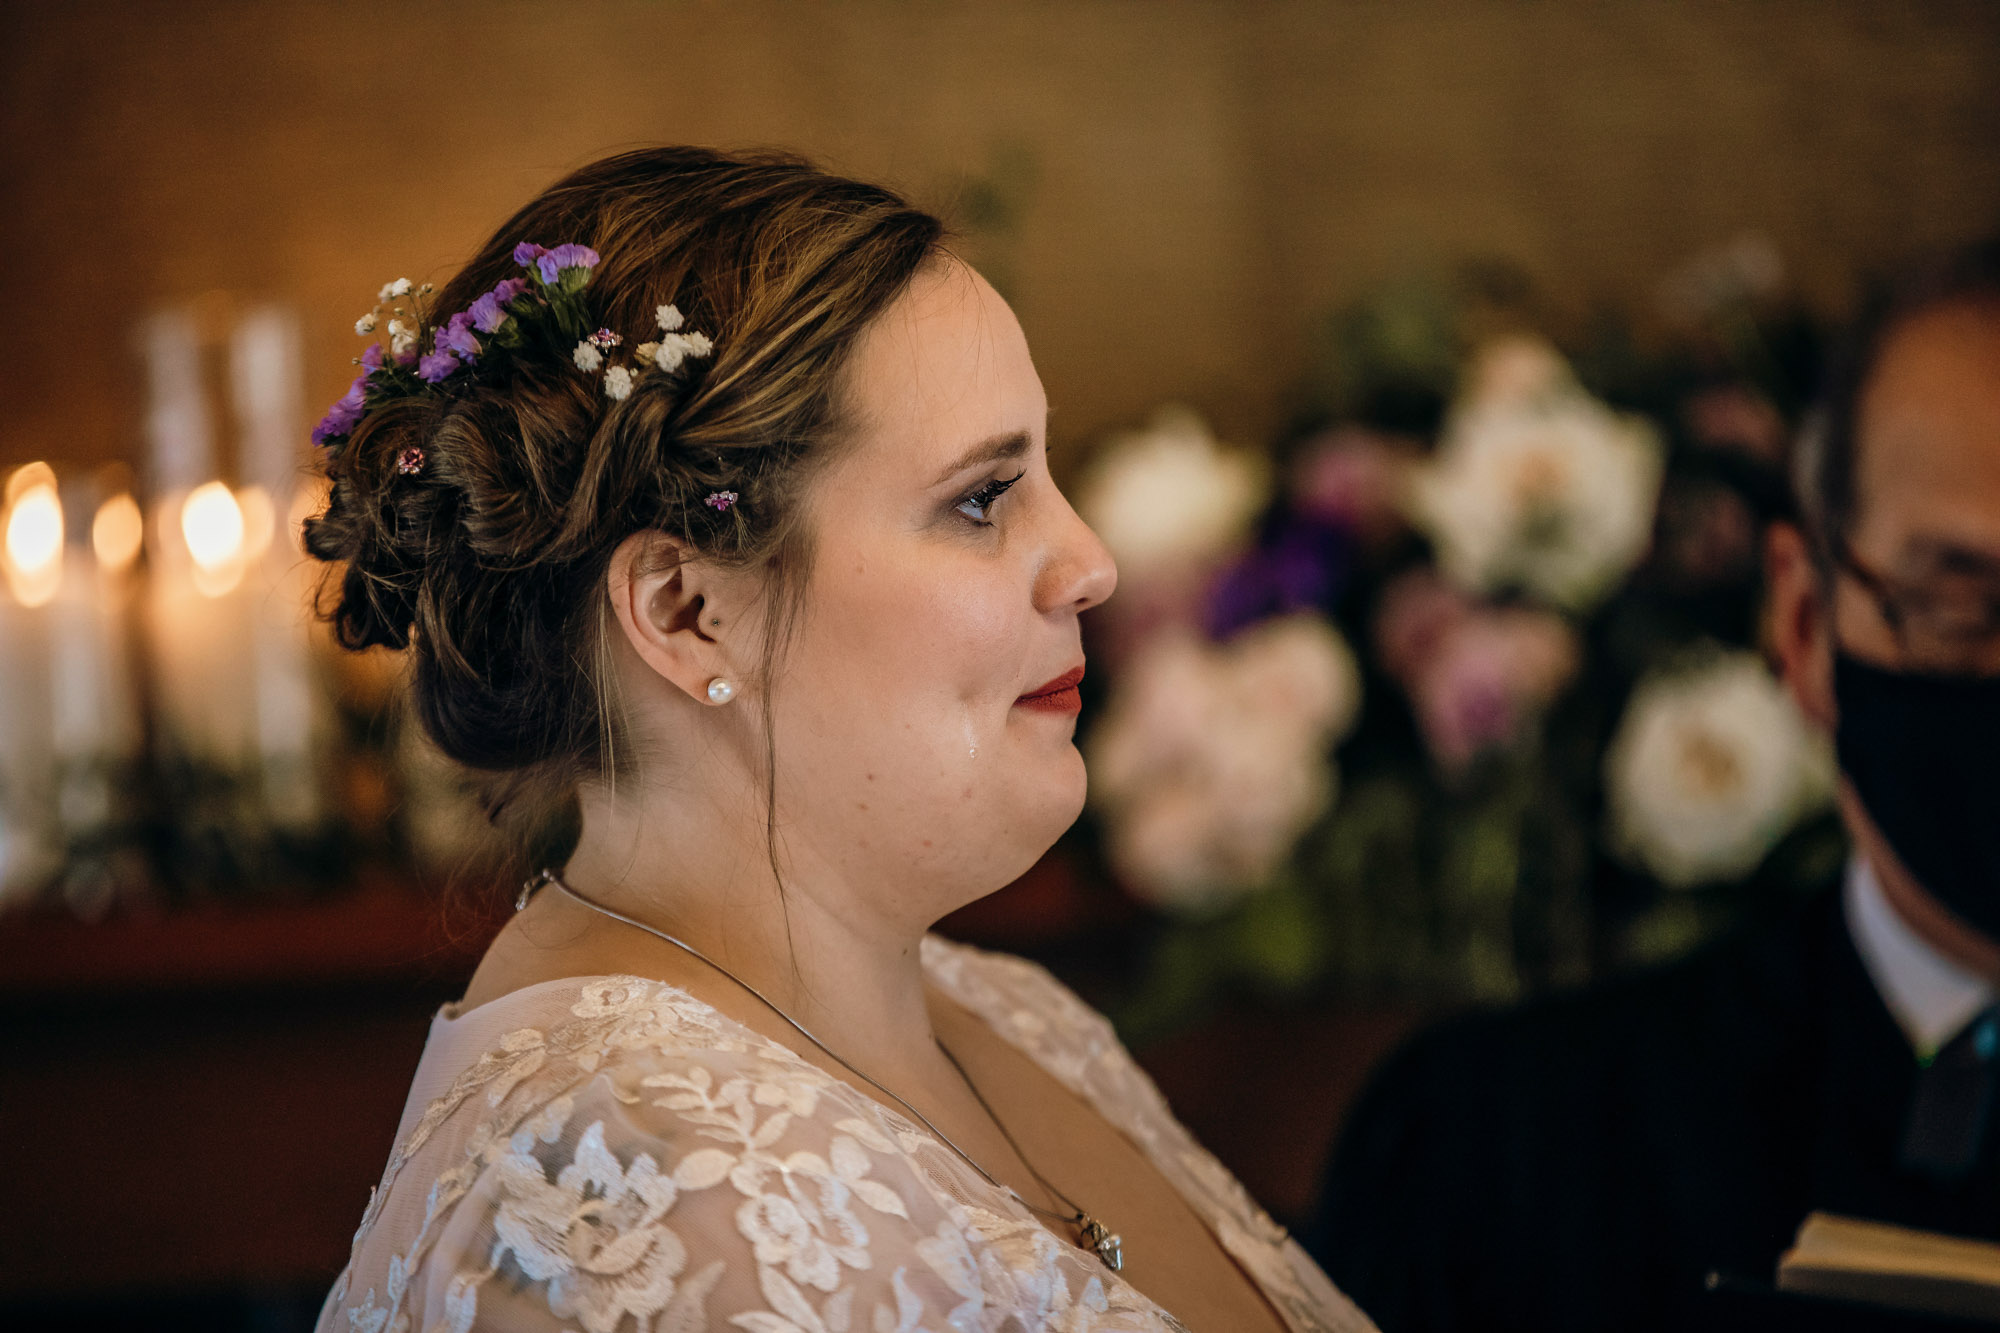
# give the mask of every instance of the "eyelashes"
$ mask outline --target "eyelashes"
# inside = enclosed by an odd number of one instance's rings
[[[1008,490],[1025,476],[1025,469],[1011,477],[989,480],[957,502],[954,508],[978,526],[991,526],[992,521],[987,512]]]

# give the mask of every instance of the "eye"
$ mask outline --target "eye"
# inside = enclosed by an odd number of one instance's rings
[[[986,482],[957,502],[955,509],[979,526],[990,526],[992,521],[988,512],[1001,496],[1025,475],[1024,471],[1008,478],[996,478]]]

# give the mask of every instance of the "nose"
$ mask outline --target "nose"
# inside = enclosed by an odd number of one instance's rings
[[[1036,581],[1036,608],[1044,613],[1065,610],[1080,612],[1102,603],[1112,595],[1117,582],[1117,568],[1111,553],[1094,531],[1083,521],[1065,497],[1058,495],[1058,511],[1048,555]]]

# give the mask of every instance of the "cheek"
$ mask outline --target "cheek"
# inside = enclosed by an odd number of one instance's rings
[[[1028,590],[1013,585],[993,563],[917,546],[907,553],[823,558],[791,656],[786,692],[815,717],[815,731],[875,753],[878,739],[888,739],[908,762],[927,750],[959,755],[1003,724],[1017,694],[1030,632]]]

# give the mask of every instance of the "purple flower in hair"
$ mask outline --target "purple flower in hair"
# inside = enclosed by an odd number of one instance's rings
[[[349,435],[365,413],[364,392],[367,376],[366,372],[355,378],[344,395],[332,405],[310,435],[314,445],[325,445]],[[379,344],[369,349],[376,352],[379,363]]]
[[[382,367],[384,354],[382,344],[378,342],[368,345],[358,360],[364,369],[363,379]]]
[[[435,339],[436,350],[440,353],[451,352],[469,362],[476,360],[481,350],[481,345],[473,333],[473,317],[470,311],[462,311],[451,316],[445,325],[436,330]]]
[[[437,350],[420,358],[417,374],[428,383],[437,384],[455,374],[462,368],[461,363],[451,350]]]
[[[559,246],[536,255],[534,261],[544,283],[550,285],[557,283],[563,270],[571,269],[590,270],[600,262],[600,257],[596,251],[588,246],[573,243]],[[518,248],[516,254],[518,260],[520,252]]]
[[[540,257],[548,252],[543,246],[524,241],[516,245],[512,256],[515,263],[524,268],[532,267]]]
[[[526,279],[510,278],[501,282],[493,289],[476,300],[466,313],[470,316],[473,328],[480,333],[495,333],[509,316],[505,306],[528,288]]]

